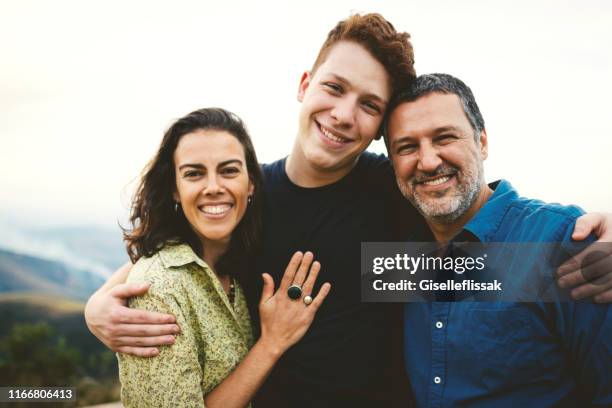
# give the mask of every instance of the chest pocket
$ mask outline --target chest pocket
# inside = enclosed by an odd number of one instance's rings
[[[466,322],[465,326],[467,341],[458,346],[458,353],[464,353],[465,362],[464,367],[474,366],[468,360],[479,361],[480,381],[486,384],[490,381],[490,386],[511,386],[518,383],[523,383],[538,370],[538,358],[543,357],[536,353],[534,346],[539,340],[532,324],[533,315],[526,304],[493,303],[491,304],[479,303],[467,311],[465,316]]]

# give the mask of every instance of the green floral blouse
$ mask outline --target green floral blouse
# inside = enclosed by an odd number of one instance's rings
[[[234,305],[230,305],[229,300],[214,272],[186,244],[165,247],[151,258],[141,258],[134,266],[128,277],[128,282],[151,282],[148,294],[130,299],[129,307],[174,314],[182,331],[177,337],[174,345],[161,347],[159,356],[151,358],[140,358],[118,352],[122,402],[127,407],[204,407],[204,396],[222,382],[246,355],[253,343],[253,334],[243,290],[236,284]]]

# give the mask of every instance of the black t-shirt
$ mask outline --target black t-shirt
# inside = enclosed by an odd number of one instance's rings
[[[392,241],[394,228],[409,226],[417,213],[398,192],[390,163],[384,155],[364,153],[353,170],[337,183],[317,188],[303,188],[291,183],[285,171],[285,159],[263,166],[265,194],[263,250],[255,265],[258,273],[271,273],[277,286],[294,251],[312,251],[322,267],[313,294],[317,293],[322,283],[331,282],[332,289],[303,339],[285,353],[260,392],[256,403],[256,407],[279,406],[295,407],[388,406],[408,397],[408,388],[398,390],[391,385],[403,375],[401,347],[401,322],[396,305],[361,303],[360,261],[361,241]]]

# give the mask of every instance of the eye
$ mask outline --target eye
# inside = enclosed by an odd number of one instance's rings
[[[381,108],[376,104],[375,103],[370,101],[367,101],[362,104],[369,112],[379,114],[382,112]]]
[[[399,146],[396,150],[396,154],[410,154],[416,151],[417,147],[417,145],[415,144],[406,144]]]
[[[188,170],[190,171],[186,171],[183,175],[183,177],[188,178],[196,178],[202,176],[203,172],[199,170]]]
[[[435,137],[435,142],[443,145],[451,143],[459,138],[452,134],[444,134],[439,136]]]
[[[327,83],[323,83],[323,85],[327,90],[332,92],[333,93],[340,94],[344,91],[343,90],[342,86],[336,83],[332,82],[325,82]]]
[[[219,172],[223,175],[227,175],[229,176],[233,175],[236,175],[240,173],[240,169],[232,166],[233,167],[225,167]]]

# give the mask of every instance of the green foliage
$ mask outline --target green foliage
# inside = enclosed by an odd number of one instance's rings
[[[7,337],[0,339],[0,383],[8,385],[39,386],[64,386],[74,382],[78,367],[81,359],[80,354],[77,350],[67,345],[64,337],[58,336],[49,324],[44,322],[34,324],[24,323],[15,325]]]
[[[76,386],[77,406],[85,406],[120,400],[116,355],[103,346],[88,330],[82,317],[82,308],[76,311],[63,307],[61,299],[55,299],[51,302],[34,301],[28,297],[0,302],[0,345],[0,386]],[[23,406],[74,406],[74,403],[65,403],[36,405],[32,403],[16,403],[14,407]]]

